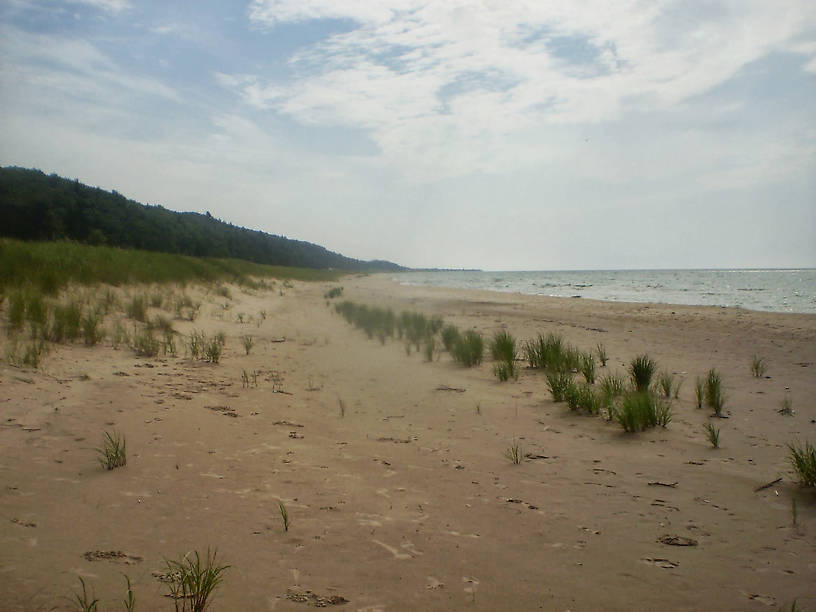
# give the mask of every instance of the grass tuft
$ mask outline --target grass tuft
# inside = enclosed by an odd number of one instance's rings
[[[631,392],[623,397],[621,404],[613,409],[613,417],[623,428],[627,432],[636,432],[657,426],[665,427],[671,422],[672,418],[670,403],[662,400],[647,392]]]
[[[484,342],[482,336],[477,332],[473,330],[468,330],[457,339],[452,355],[455,361],[467,367],[477,366],[482,362],[484,349]]]
[[[504,455],[512,464],[517,465],[521,463],[523,456],[523,450],[518,441],[514,439],[510,446],[505,450]]]
[[[223,573],[230,567],[226,565],[216,565],[217,552],[208,550],[206,558],[202,561],[198,552],[188,553],[178,561],[165,560],[167,565],[169,580],[170,596],[174,601],[176,612],[203,612],[206,608],[213,593],[223,580]]]
[[[99,456],[98,459],[102,467],[107,470],[112,470],[119,467],[125,466],[127,462],[125,437],[116,432],[112,433],[106,431],[102,446],[96,450]]]
[[[596,347],[596,352],[602,368],[606,366],[608,360],[608,356],[607,351],[604,344],[598,343]]]
[[[565,400],[569,388],[575,385],[571,374],[567,372],[549,372],[547,375],[547,382],[554,402],[561,402]]]
[[[635,389],[638,393],[643,393],[648,391],[650,387],[652,378],[657,367],[656,362],[650,358],[647,354],[643,354],[634,358],[631,362],[629,367],[629,371],[632,382]]]
[[[83,578],[79,577],[82,589],[82,594],[75,594],[76,606],[77,604],[79,610],[83,612],[96,612],[98,609],[98,603],[99,601],[95,596],[88,593],[86,585]]]
[[[788,446],[790,453],[789,459],[798,477],[801,484],[808,487],[816,487],[816,449],[807,440],[801,448],[798,444],[789,444]]]
[[[247,356],[249,355],[254,343],[254,338],[250,335],[245,335],[241,337],[242,344],[244,348]]]
[[[704,425],[704,429],[706,432],[707,438],[713,448],[719,448],[720,442],[720,429],[716,428],[709,422]]]
[[[709,372],[704,383],[705,387],[704,392],[706,405],[714,410],[715,415],[719,417],[723,417],[723,410],[725,403],[725,395],[722,386],[722,380],[720,375],[713,367]]]
[[[282,522],[283,527],[285,532],[288,532],[290,524],[290,517],[287,509],[283,502],[279,500],[278,506],[279,504],[279,511],[281,516]]]
[[[751,372],[753,376],[759,378],[764,377],[767,370],[767,366],[764,359],[754,355],[752,359],[751,368]]]
[[[594,356],[590,353],[583,353],[580,357],[580,371],[588,384],[594,384],[596,379],[595,369],[596,371]]]

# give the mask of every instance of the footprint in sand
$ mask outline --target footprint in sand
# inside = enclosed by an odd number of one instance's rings
[[[435,590],[440,589],[445,587],[444,583],[440,581],[440,580],[433,576],[427,576],[427,583],[426,588],[429,590]]]
[[[423,554],[422,552],[416,550],[414,546],[411,542],[404,542],[401,546],[402,549],[408,551],[407,553],[400,552],[398,549],[376,539],[370,540],[388,551],[398,560],[407,560]]]

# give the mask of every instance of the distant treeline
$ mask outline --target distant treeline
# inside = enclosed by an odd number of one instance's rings
[[[314,244],[235,226],[216,219],[207,214],[172,212],[160,206],[148,206],[128,199],[115,191],[110,192],[37,170],[14,167],[0,168],[0,235],[23,240],[71,240],[94,245],[103,245],[204,257],[240,259],[262,264],[297,267],[350,270],[399,270],[401,266],[385,261],[363,261],[349,258]]]

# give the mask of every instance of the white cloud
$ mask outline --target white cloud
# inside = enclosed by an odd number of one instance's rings
[[[92,6],[101,10],[112,13],[118,13],[132,8],[131,3],[127,0],[68,0],[68,2],[75,4],[82,4]]]
[[[574,125],[616,120],[629,110],[668,110],[732,78],[747,64],[775,51],[796,51],[802,37],[816,33],[816,4],[801,1],[717,3],[694,7],[682,2],[600,1],[548,3],[464,2],[408,0],[340,3],[329,0],[254,0],[248,9],[251,20],[266,27],[313,19],[349,19],[355,24],[351,31],[335,34],[301,51],[290,60],[297,77],[289,82],[263,79],[263,74],[235,85],[247,103],[259,109],[276,109],[305,124],[354,126],[368,129],[386,157],[403,167],[439,175],[501,168],[518,156],[508,155],[503,143],[522,131],[550,125]],[[528,161],[534,165],[547,157],[546,143]]]

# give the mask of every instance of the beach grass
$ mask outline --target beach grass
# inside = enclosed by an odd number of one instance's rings
[[[107,470],[112,470],[116,468],[125,466],[127,462],[126,447],[126,441],[124,436],[115,431],[112,433],[106,431],[103,441],[102,446],[97,449],[98,459],[102,467]]]
[[[816,449],[810,442],[806,441],[802,447],[796,443],[787,444],[790,453],[789,460],[799,479],[800,484],[807,487],[816,487]]]
[[[706,405],[714,410],[715,415],[719,417],[723,416],[723,411],[725,403],[725,395],[723,389],[722,380],[721,376],[717,370],[712,368],[708,373],[704,383],[704,395]]]
[[[657,363],[646,354],[635,357],[630,363],[629,368],[629,373],[635,390],[639,393],[643,393],[648,391],[650,387],[652,378],[657,368]]]
[[[713,424],[709,422],[704,425],[704,429],[706,433],[707,439],[713,448],[719,448],[720,444],[720,429],[713,426]]]
[[[169,577],[170,595],[174,602],[176,612],[205,612],[214,592],[223,581],[223,574],[230,566],[217,564],[217,551],[211,552],[208,548],[206,558],[202,560],[198,552],[194,551],[183,556],[179,561],[171,560],[165,560],[167,567],[167,576]]]
[[[613,410],[613,417],[626,432],[636,432],[658,426],[665,427],[671,422],[672,416],[670,403],[662,400],[647,391],[634,391],[625,395],[620,405]]]
[[[751,366],[751,372],[754,377],[761,378],[765,376],[767,369],[767,365],[764,359],[756,355],[754,355],[752,359]]]

